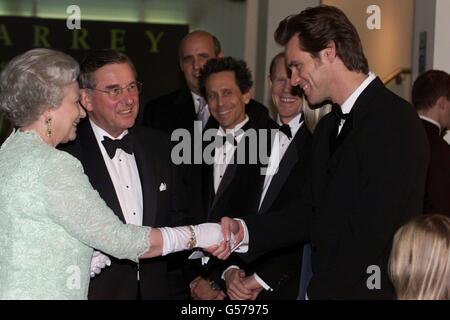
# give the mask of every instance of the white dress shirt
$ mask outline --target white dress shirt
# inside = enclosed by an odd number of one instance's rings
[[[360,85],[346,100],[341,106],[342,113],[346,114],[350,113],[350,112],[354,105],[357,99],[360,95],[367,87],[376,77],[375,73],[369,72],[368,76]],[[340,125],[338,129],[338,134],[339,134],[346,120],[342,119]]]
[[[119,137],[115,138],[99,127],[90,119],[89,119],[103,157],[106,166],[118,198],[126,223],[136,225],[142,225],[143,221],[143,199],[141,183],[139,174],[134,154],[130,155],[121,149],[117,149],[116,153],[113,159],[110,158],[103,145],[103,137],[106,136],[114,140],[116,139],[120,139],[129,133],[126,129]]]
[[[271,155],[269,159],[268,168],[267,172],[271,174],[266,174],[263,187],[263,190],[258,209],[260,209],[262,203],[264,199],[271,182],[274,176],[278,171],[279,165],[285,153],[296,134],[300,128],[303,124],[303,120],[300,124],[300,119],[303,113],[300,113],[288,123],[291,130],[292,138],[290,139],[283,133],[280,131],[276,134],[275,139],[274,146],[273,144]],[[277,120],[278,125],[283,125],[278,115]]]
[[[225,172],[228,165],[233,158],[236,147],[228,141],[226,143],[215,149],[214,160],[214,190],[216,194],[218,189]],[[220,136],[233,135],[238,144],[243,137],[245,133],[243,130],[239,131],[249,120],[248,116],[246,115],[244,120],[237,125],[232,129],[227,129],[226,132],[220,126],[217,135]],[[235,134],[238,133],[238,135]]]

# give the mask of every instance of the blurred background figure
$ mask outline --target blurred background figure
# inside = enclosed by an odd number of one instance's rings
[[[429,70],[418,77],[414,83],[412,91],[412,102],[418,113],[426,132],[430,148],[430,163],[428,169],[424,202],[424,213],[433,213],[438,212],[446,215],[450,217],[450,203],[449,199],[450,181],[450,145],[444,140],[444,136],[450,127],[450,75],[444,71],[434,70]]]
[[[389,266],[390,276],[395,288],[398,299],[405,300],[446,300],[450,299],[450,218],[442,215],[435,214],[419,216],[400,228],[396,233],[389,262]]]

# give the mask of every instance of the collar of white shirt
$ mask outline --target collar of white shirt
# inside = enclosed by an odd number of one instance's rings
[[[234,136],[236,140],[236,141],[238,144],[244,135],[244,131],[243,130],[239,131],[249,120],[249,116],[245,115],[245,119],[234,127],[233,129],[226,129],[226,131],[221,127],[220,126],[217,134],[220,136],[225,136],[228,134],[230,134]],[[235,134],[238,133],[238,135]]]
[[[358,97],[376,77],[375,73],[369,72],[368,76],[360,85],[346,100],[341,106],[341,109],[344,114],[349,113],[353,107]]]
[[[299,122],[302,115],[302,112],[299,113],[299,114],[289,121],[288,125],[290,126],[292,137],[295,137],[296,134],[302,125],[304,121]],[[280,119],[279,115],[277,115],[277,124],[281,126],[283,124]]]
[[[102,137],[106,136],[113,140],[119,139],[123,138],[127,133],[128,135],[128,130],[126,130],[119,135],[118,137],[114,137],[112,136],[103,129],[101,128],[97,125],[90,119],[89,120],[91,125],[95,136],[98,143],[101,147],[102,149],[103,145],[101,142],[105,139]]]
[[[419,116],[421,119],[426,121],[438,127],[439,128],[439,132],[441,132],[441,128],[440,124],[436,121],[428,117],[423,115],[419,115]]]

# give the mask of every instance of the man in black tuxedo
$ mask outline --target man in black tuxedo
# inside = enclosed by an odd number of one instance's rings
[[[200,77],[201,87],[210,107],[211,113],[220,125],[218,129],[210,129],[214,134],[215,147],[208,152],[209,145],[204,150],[204,157],[209,155],[211,159],[204,159],[203,172],[204,181],[203,186],[204,220],[214,222],[218,222],[225,215],[232,213],[237,217],[257,213],[260,189],[263,181],[262,168],[268,150],[259,152],[259,129],[267,129],[267,124],[263,128],[253,121],[246,113],[246,106],[249,102],[251,97],[250,91],[252,84],[250,72],[244,62],[228,57],[217,59],[211,59],[205,65]],[[211,258],[205,266],[199,266],[201,270],[191,277],[191,294],[194,299],[221,299],[225,297],[223,290],[211,285],[213,280],[215,285],[219,285],[222,272],[228,263]],[[265,146],[270,144],[268,135]]]
[[[363,52],[361,42],[355,28],[341,10],[330,6],[321,6],[307,9],[282,21],[275,34],[276,41],[285,47],[285,55],[291,74],[291,84],[302,88],[310,104],[317,104],[330,99],[335,105],[335,111],[322,118],[314,132],[312,152],[311,185],[304,190],[298,190],[296,202],[276,214],[249,216],[244,219],[249,233],[245,233],[245,225],[230,219],[223,219],[224,226],[238,233],[238,240],[247,235],[241,249],[245,251],[245,245],[249,239],[248,260],[265,252],[295,243],[311,241],[313,275],[306,292],[309,299],[387,299],[395,297],[388,276],[388,259],[395,231],[413,216],[422,212],[426,173],[429,160],[429,147],[425,133],[417,115],[411,105],[385,88],[382,82],[368,70],[368,64]],[[228,253],[226,246],[221,246],[213,253],[223,259]]]
[[[299,88],[291,86],[283,53],[279,53],[272,60],[270,67],[269,83],[273,103],[278,114],[277,119],[277,125],[282,130],[276,138],[278,144],[271,151],[273,164],[279,163],[276,174],[266,175],[261,190],[258,213],[262,215],[267,213],[280,211],[291,203],[296,190],[309,182],[308,176],[310,169],[311,143],[312,138],[303,119],[303,109],[304,101]],[[255,261],[247,265],[231,267],[224,274],[227,285],[227,294],[232,299],[248,299],[248,292],[244,288],[251,289],[251,299],[294,299],[298,298],[302,252],[302,245],[293,245],[293,246],[276,250],[262,256]],[[246,277],[242,277],[244,273]]]
[[[222,58],[223,54],[220,42],[216,37],[205,31],[193,31],[184,37],[179,46],[179,64],[186,82],[186,87],[159,97],[147,103],[143,111],[143,125],[164,131],[171,135],[176,129],[186,129],[193,137],[194,133],[194,121],[202,121],[202,129],[219,128],[218,122],[212,117],[206,100],[201,93],[198,78],[205,63],[211,58]],[[203,217],[200,213],[204,212],[202,194],[202,166],[190,163],[178,165],[180,179],[185,191],[185,199],[187,210],[185,219],[178,224],[191,224],[203,221]],[[185,299],[188,294],[188,284],[183,280],[179,270],[186,257],[186,253],[178,253],[169,257],[169,265],[174,294],[179,299]],[[252,98],[246,106],[246,113],[253,122],[259,126],[266,125],[269,118],[267,108]]]
[[[444,71],[430,70],[418,77],[414,83],[412,91],[412,102],[418,113],[426,132],[430,146],[430,164],[428,169],[424,205],[424,213],[439,213],[444,214],[450,217],[450,203],[449,199],[450,181],[450,145],[442,138],[450,127],[450,75]]]
[[[91,52],[82,63],[79,81],[81,90],[81,103],[87,111],[89,117],[79,124],[77,139],[72,143],[61,148],[72,154],[80,160],[91,183],[115,214],[125,223],[158,227],[169,225],[173,210],[172,203],[176,203],[171,196],[173,188],[169,138],[163,133],[152,129],[134,126],[139,106],[139,93],[140,85],[136,79],[136,71],[131,61],[125,54],[111,50],[97,50]],[[167,268],[165,258],[159,258],[142,261],[138,264],[130,261],[109,257],[112,262],[110,267],[105,268],[100,274],[91,279],[88,299],[170,299],[167,279]],[[96,253],[104,258],[104,253]]]
[[[214,36],[205,31],[192,31],[182,40],[179,47],[179,65],[186,81],[187,87],[162,96],[147,103],[143,113],[143,125],[167,132],[170,136],[175,129],[186,129],[192,136],[194,133],[194,121],[202,121],[202,129],[218,128],[219,124],[210,114],[208,103],[201,93],[198,78],[205,63],[212,58],[222,58],[223,54],[219,40]],[[199,218],[198,213],[203,212],[201,192],[201,175],[199,171],[202,166],[190,165],[182,165],[184,174],[182,178],[188,191],[186,198],[188,209],[188,220],[181,223],[196,223]],[[246,106],[246,113],[253,122],[259,126],[265,126],[269,118],[267,108],[261,104],[252,99]]]

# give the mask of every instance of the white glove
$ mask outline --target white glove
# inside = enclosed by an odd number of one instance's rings
[[[193,249],[189,247],[193,238],[191,228],[188,226],[179,227],[171,228],[167,227],[159,228],[162,234],[163,240],[163,249],[162,256],[167,255],[167,254],[184,250]],[[192,226],[195,236],[195,247],[206,248],[218,244],[223,241],[223,236],[221,226],[216,223],[205,223]],[[234,237],[232,234],[231,243],[230,243],[232,249],[235,244]]]
[[[91,260],[90,273],[90,277],[92,278],[101,273],[101,270],[107,266],[111,266],[111,261],[109,257],[105,255],[98,251],[94,250],[92,256]]]
[[[224,240],[221,226],[217,223],[202,223],[204,224],[195,225],[193,226],[196,237],[196,246],[203,249],[216,245],[220,243]],[[233,234],[231,234],[230,244],[231,248],[234,248],[235,243]]]

